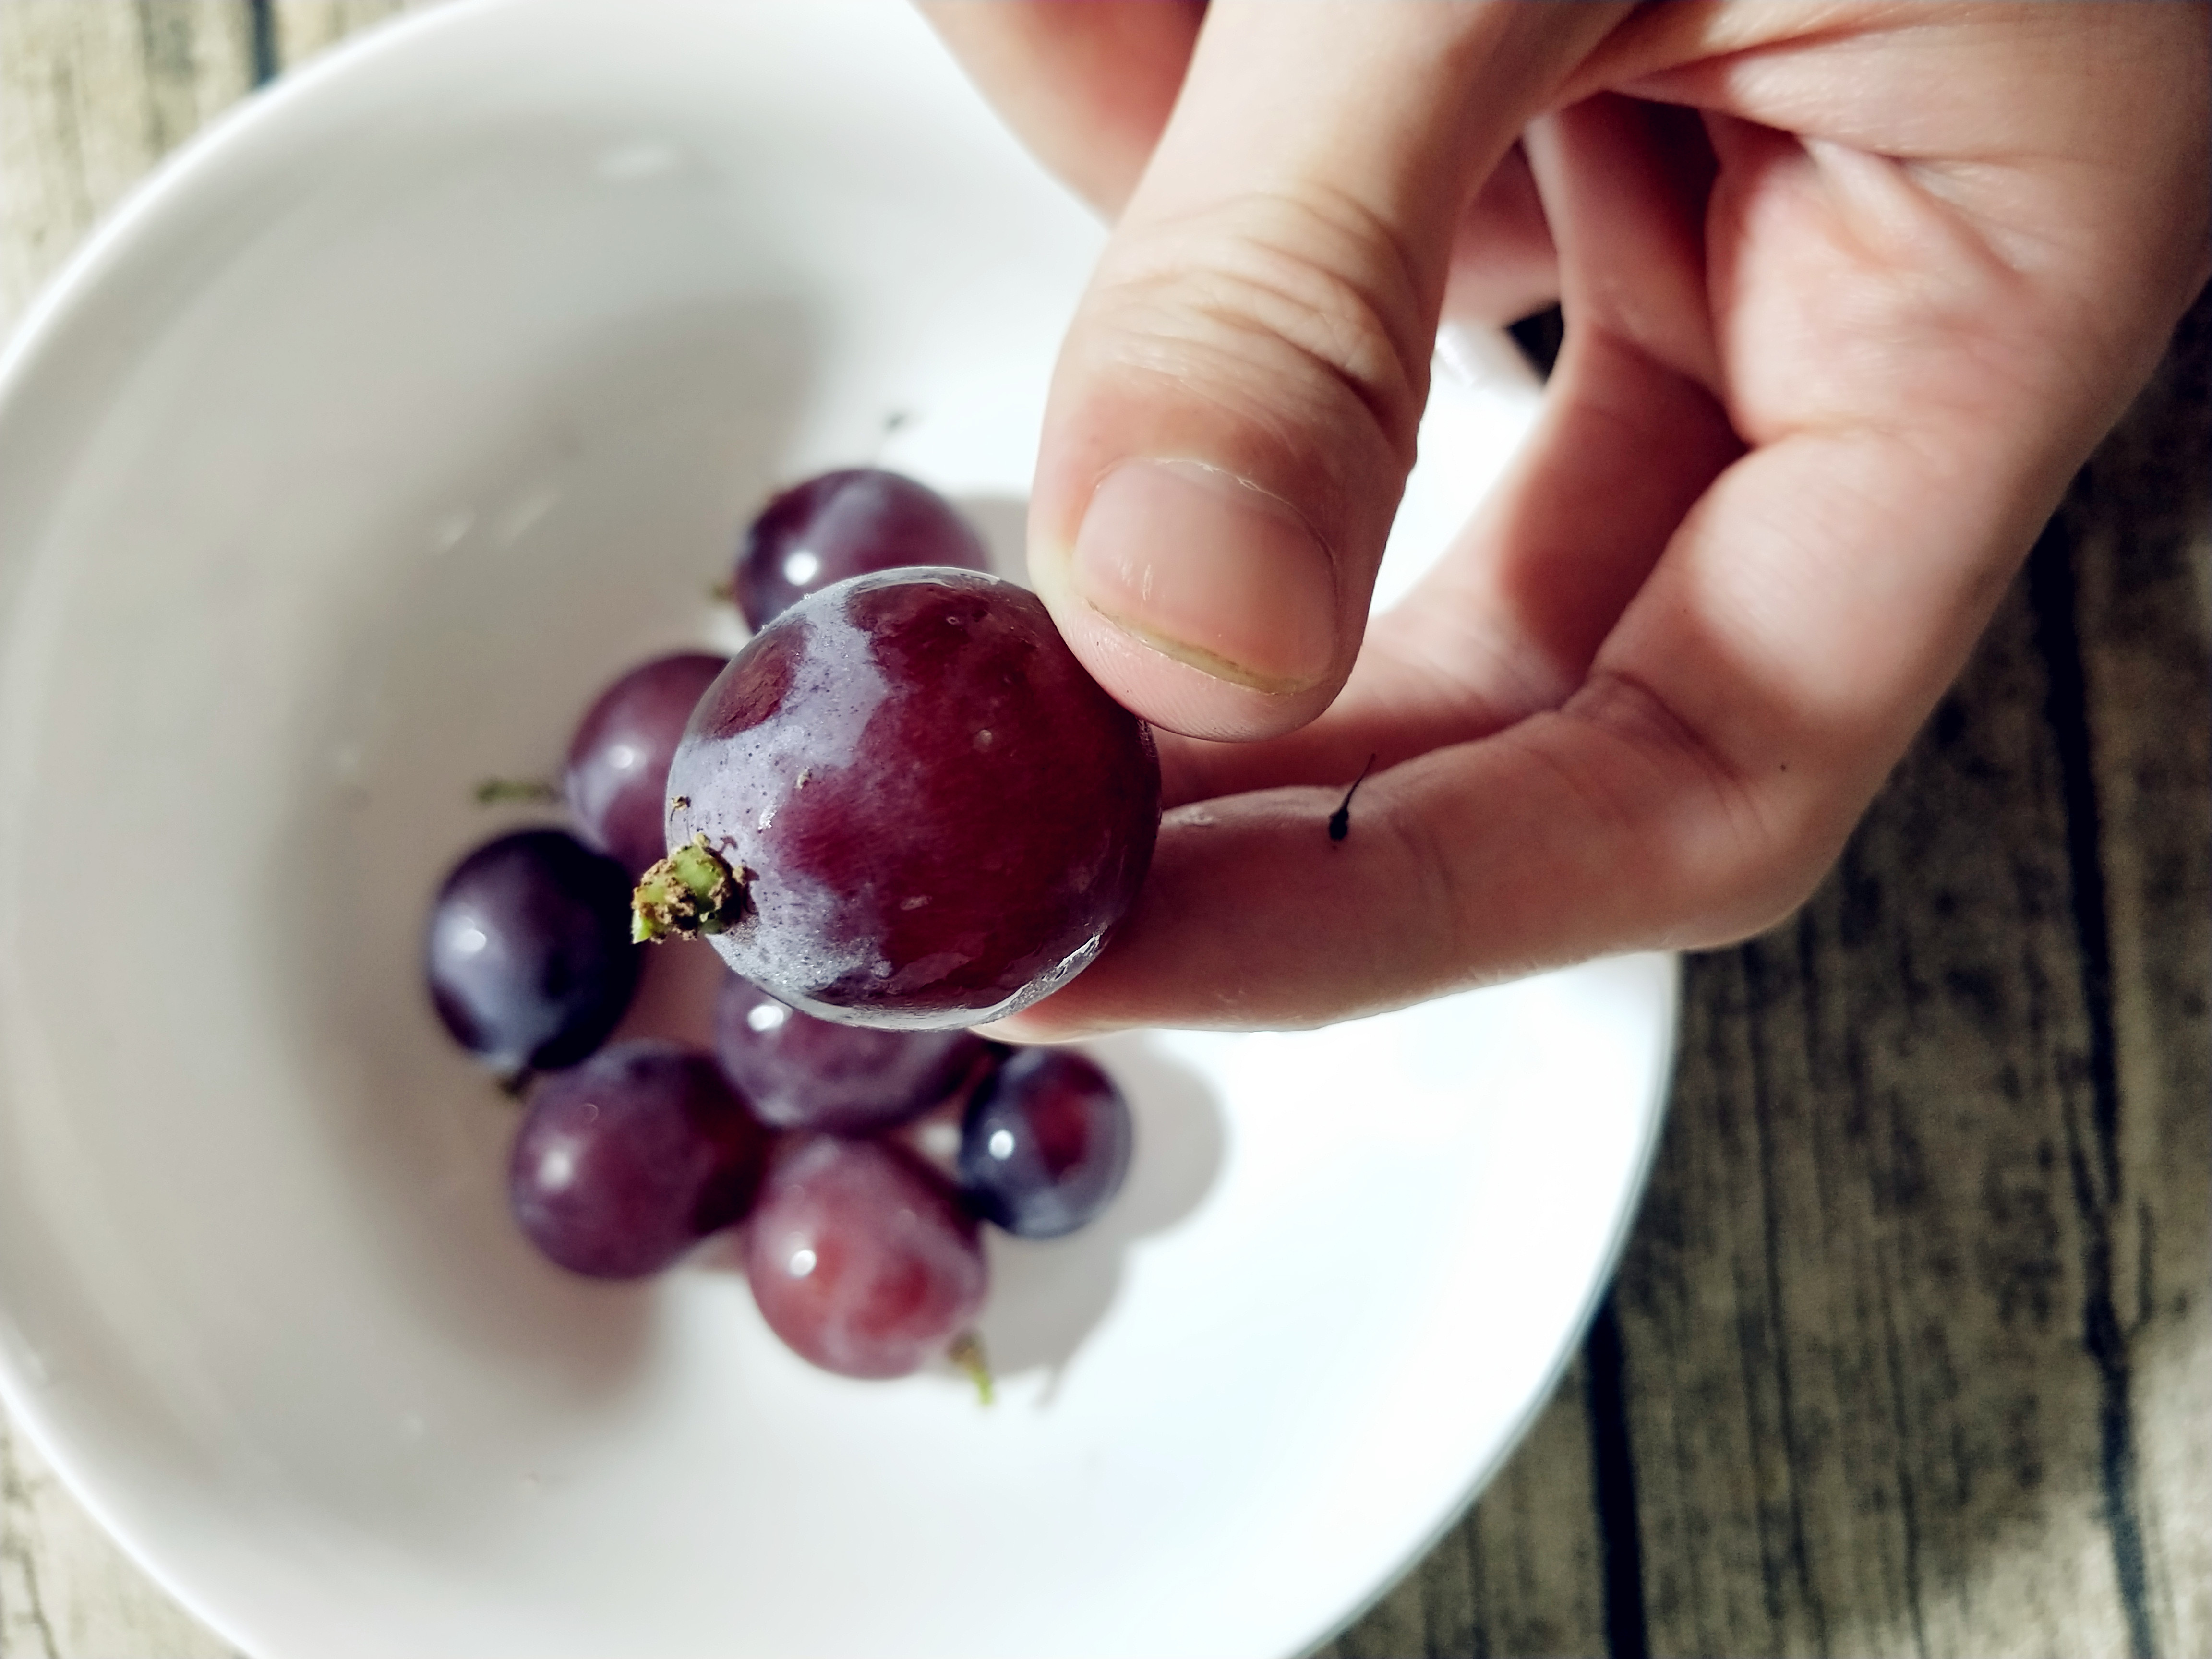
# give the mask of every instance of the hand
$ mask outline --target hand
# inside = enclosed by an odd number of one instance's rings
[[[1009,1026],[1033,1039],[1142,1024],[1279,1027],[1324,1022],[1598,953],[1729,942],[1784,917],[1805,897],[1963,659],[2068,479],[2145,377],[2208,266],[2208,20],[2203,6],[1539,6],[1407,3],[984,3],[936,4],[932,18],[1036,152],[1118,220],[1056,368],[1030,510],[1030,572],[1073,647],[1109,691],[1159,726],[1170,805],[1146,893],[1097,964]],[[1369,623],[1373,576],[1408,467],[1439,321],[1498,322],[1557,293],[1568,325],[1544,413],[1507,477],[1413,597]],[[1338,843],[1326,823],[1370,753],[1380,756]]]

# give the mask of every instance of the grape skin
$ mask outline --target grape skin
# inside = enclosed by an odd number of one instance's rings
[[[425,972],[434,1007],[456,1041],[505,1077],[555,1069],[581,1061],[602,1043],[626,1011],[636,986],[641,960],[629,939],[629,879],[621,866],[561,831],[540,828],[501,836],[472,851],[449,874],[433,902],[425,945]]]
[[[563,778],[565,799],[586,838],[627,867],[634,878],[662,855],[668,769],[695,705],[726,662],[726,657],[701,653],[681,653],[654,659],[628,672],[605,689],[580,720],[572,738]]]
[[[906,1376],[939,1354],[972,1324],[988,1289],[988,1272],[976,1224],[944,1182],[889,1143],[816,1136],[787,1144],[773,1161],[744,1234],[744,1263],[757,1303],[768,1324],[791,1349],[817,1366],[850,1377],[880,1378]]]
[[[1018,586],[973,572],[927,568],[854,578],[806,599],[756,636],[703,696],[671,770],[668,848],[684,847],[696,833],[744,876],[744,914],[712,942],[738,973],[808,1013],[845,1023],[912,1028],[969,1025],[1009,1013],[1060,987],[1091,961],[1135,896],[1150,862],[1159,816],[1159,773],[1148,729],[1102,691],[1065,646],[1040,600]]]
[[[665,1268],[703,1237],[740,1220],[753,1199],[770,1137],[707,1057],[666,1042],[638,1041],[613,1045],[585,1064],[541,1084],[516,1134],[509,1169],[510,1206],[523,1231],[549,1259],[574,1273],[598,1278],[636,1279]]]
[[[726,1077],[751,1103],[757,1116],[780,1128],[825,1130],[849,1135],[869,1133],[905,1122],[945,1099],[993,1052],[982,1039],[966,1030],[896,1031],[866,1029],[821,1020],[796,1009],[732,975],[720,994],[714,1018],[715,1056]]]
[[[1125,1098],[1102,1069],[1078,1053],[1057,1048],[1030,1048],[1016,1054],[972,1098],[963,1118],[957,1168],[966,1199],[984,1218],[1018,1237],[1043,1239],[1065,1236],[1093,1220],[1118,1192],[1130,1164],[1134,1127]]]
[[[806,595],[854,575],[910,566],[947,566],[988,571],[988,552],[975,532],[944,497],[912,479],[880,468],[839,470],[815,477],[778,495],[759,514],[745,532],[733,574],[732,594],[747,623],[757,631]]]

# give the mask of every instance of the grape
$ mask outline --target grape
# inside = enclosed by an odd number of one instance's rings
[[[554,1262],[580,1274],[614,1279],[645,1276],[667,1265],[698,1240],[742,1218],[757,1186],[770,1135],[732,1091],[708,1057],[665,1042],[622,1042],[539,1085],[516,1137],[510,1164],[510,1206],[525,1234]]]
[[[455,1040],[506,1077],[570,1066],[592,1053],[623,1016],[636,986],[641,957],[630,942],[629,880],[622,867],[559,830],[537,830],[507,835],[473,851],[449,874],[433,904],[426,944],[426,972],[434,1006]]]
[[[942,1101],[993,1052],[983,1040],[965,1030],[901,1031],[865,1029],[823,1021],[791,1007],[735,975],[731,975],[718,1000],[714,1032],[716,1058],[726,1077],[744,1095],[762,1120],[776,1127],[860,1134],[906,1121]]]
[[[911,566],[951,566],[981,571],[989,569],[988,553],[974,531],[943,496],[899,474],[878,469],[851,469],[819,475],[775,496],[748,527],[735,568],[732,588],[739,610],[750,627],[757,630],[804,597],[849,576]]]
[[[1079,1054],[1062,1049],[1034,1048],[1018,1053],[972,1099],[963,1121],[957,1170],[968,1201],[985,1218],[1018,1237],[1048,1239],[1071,1232],[1093,1219],[1119,1190],[1131,1159],[1134,1129],[1126,1101],[1103,1071]]]
[[[898,1149],[884,1143],[817,1136],[788,1145],[772,1163],[744,1237],[744,1266],[757,1302],[771,1328],[800,1356],[827,1370],[858,1378],[901,1376],[917,1369],[964,1332],[981,1306],[988,1277],[976,1226],[945,1184]]]
[[[696,700],[723,667],[726,658],[688,652],[656,659],[629,672],[604,691],[580,721],[571,741],[564,778],[565,797],[586,837],[627,867],[634,878],[664,854],[667,769]]]
[[[968,1025],[1013,1012],[1064,984],[1092,959],[1142,884],[1158,830],[1160,777],[1148,729],[1089,678],[1033,594],[989,575],[940,568],[860,576],[808,598],[754,637],[702,697],[671,769],[670,860],[650,872],[639,894],[639,933],[706,932],[733,969],[788,1004],[842,1023],[909,1028]]]

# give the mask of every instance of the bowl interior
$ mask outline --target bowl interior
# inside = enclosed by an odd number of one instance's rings
[[[0,374],[0,1388],[106,1521],[201,1614],[259,1655],[1273,1652],[1317,1638],[1443,1523],[1538,1400],[1609,1261],[1656,1123],[1673,981],[1664,960],[1618,962],[1298,1037],[1139,1034],[1099,1046],[1140,1121],[1132,1186],[1097,1231],[1055,1247],[995,1243],[987,1338],[1006,1385],[987,1413],[951,1373],[874,1387],[812,1373],[767,1336],[740,1279],[713,1253],[654,1285],[575,1283],[532,1258],[503,1212],[510,1106],[447,1043],[425,1005],[416,963],[427,896],[468,846],[540,813],[476,805],[476,781],[552,775],[574,717],[602,683],[646,654],[741,637],[714,598],[738,529],[775,485],[870,459],[922,476],[969,506],[1011,569],[1051,358],[1101,233],[1012,147],[902,5],[559,3],[440,12],[309,71],[198,144],[81,258]],[[1398,592],[1502,463],[1533,407],[1525,380],[1440,383],[1385,589]],[[716,971],[696,957],[659,964],[637,1029],[693,1029]]]

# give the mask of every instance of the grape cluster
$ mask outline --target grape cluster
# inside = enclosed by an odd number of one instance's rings
[[[822,475],[775,498],[746,532],[731,588],[757,636],[734,662],[694,652],[655,658],[607,686],[576,726],[561,787],[575,832],[544,827],[496,837],[463,858],[434,896],[424,948],[431,1002],[453,1038],[527,1101],[509,1158],[509,1200],[520,1230],[554,1263],[586,1277],[635,1279],[667,1268],[707,1237],[735,1227],[754,1297],[770,1328],[809,1361],[853,1377],[901,1376],[939,1354],[968,1352],[988,1280],[981,1224],[1036,1239],[1068,1233],[1103,1211],[1127,1172],[1133,1136],[1127,1102],[1097,1066],[1070,1051],[1013,1051],[963,1028],[1055,988],[1091,957],[1141,882],[1158,815],[1158,780],[1148,733],[1084,676],[1031,597],[984,574],[981,543],[940,496],[897,475],[863,469]],[[742,966],[771,969],[774,992],[733,971],[722,989],[709,1042],[609,1041],[638,984],[641,938],[704,932]],[[858,977],[793,975],[789,964],[865,952]],[[920,1124],[958,1116],[957,1152],[936,1156]],[[659,927],[672,908],[692,925]]]

